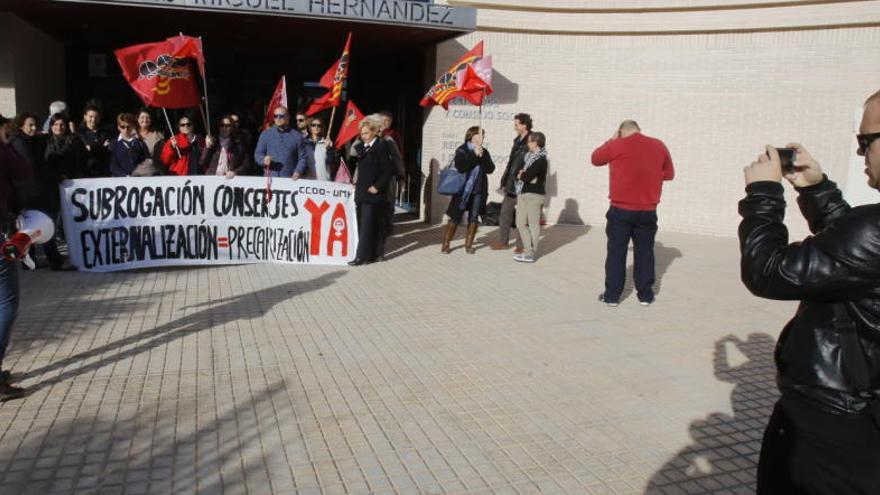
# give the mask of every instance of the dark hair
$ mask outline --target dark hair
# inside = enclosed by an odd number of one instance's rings
[[[124,124],[130,125],[131,129],[137,131],[137,119],[133,114],[129,113],[121,113],[117,115],[116,120],[117,126]]]
[[[64,125],[64,134],[67,134],[69,131],[69,125],[70,119],[66,114],[62,113],[56,113],[51,116],[49,120],[50,129],[57,121],[62,121]]]
[[[4,117],[1,113],[0,115],[0,126],[3,126],[7,124],[11,121],[11,119]]]
[[[14,117],[12,123],[13,121],[14,132],[20,132],[20,131],[24,124],[28,119],[33,119],[36,125],[38,123],[38,119],[36,115],[30,112],[22,112]]]
[[[155,131],[154,127],[153,122],[155,118],[149,107],[141,107],[138,111],[136,115],[136,120],[139,120],[140,114],[147,114],[150,118],[150,124],[147,130],[151,132]],[[139,123],[136,125],[136,129],[140,132],[140,128]]]
[[[468,129],[465,135],[465,143],[469,143],[473,136],[479,133],[480,133],[481,129],[479,126],[473,126],[469,128]]]
[[[533,141],[537,143],[540,148],[544,148],[546,143],[545,135],[541,132],[532,132],[528,137],[528,141]]]
[[[100,116],[101,112],[101,111],[98,106],[97,106],[93,104],[89,104],[84,107],[83,113],[84,117],[88,112],[93,111],[99,114]]]
[[[514,120],[518,120],[521,124],[525,125],[526,129],[531,132],[533,126],[533,122],[531,116],[526,113],[519,113],[514,116]]]
[[[234,120],[232,118],[232,114],[223,114],[217,121],[217,127],[218,133],[224,120],[229,120],[232,125],[230,127],[230,136],[234,139],[238,139],[240,134],[240,129],[236,128]]]
[[[312,124],[317,121],[321,123],[321,130],[317,133],[318,137],[325,137],[327,130],[325,127],[325,123],[324,119],[319,116],[316,116],[308,119],[308,123],[307,134],[310,139],[312,135],[311,128]]]

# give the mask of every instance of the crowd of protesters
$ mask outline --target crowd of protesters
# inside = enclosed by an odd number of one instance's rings
[[[9,144],[27,163],[33,172],[29,179],[13,180],[12,210],[36,209],[44,212],[57,221],[60,214],[59,185],[69,179],[112,177],[133,177],[213,175],[231,179],[238,175],[269,176],[333,181],[343,160],[350,175],[355,174],[357,165],[363,156],[375,153],[358,138],[338,151],[328,135],[327,121],[319,116],[310,117],[301,112],[295,112],[295,124],[291,125],[290,112],[284,107],[272,109],[273,125],[257,130],[258,140],[250,129],[243,128],[239,113],[224,114],[207,129],[201,115],[183,114],[176,119],[174,133],[164,132],[155,124],[161,115],[150,108],[141,108],[136,113],[122,112],[106,120],[99,105],[89,104],[84,108],[79,121],[73,119],[66,103],[57,100],[49,105],[50,114],[40,126],[40,118],[33,113],[23,112],[2,124],[9,135]],[[359,223],[369,227],[360,237],[368,240],[365,247],[369,257],[354,264],[362,264],[382,259],[384,252],[384,238],[391,233],[397,184],[404,176],[400,137],[391,127],[393,120],[390,112],[383,112],[366,117],[360,127],[373,129],[376,137],[383,137],[383,152],[389,154],[380,162],[382,184],[375,184],[377,192],[358,196],[359,213],[368,216]],[[37,267],[48,266],[55,270],[71,270],[54,240],[41,246],[46,262],[39,261]],[[363,204],[380,204],[380,209],[372,206],[361,208]],[[370,158],[364,162],[372,168],[374,160]]]

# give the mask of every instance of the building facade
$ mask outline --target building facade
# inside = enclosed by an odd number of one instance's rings
[[[511,119],[517,111],[532,114],[536,129],[545,132],[550,160],[546,222],[603,224],[608,204],[608,170],[589,164],[591,151],[602,144],[624,119],[635,119],[646,134],[662,139],[670,149],[676,168],[676,180],[665,185],[659,211],[661,230],[733,237],[738,224],[737,201],[743,197],[743,169],[763,151],[765,144],[803,143],[853,202],[878,201],[865,187],[864,161],[855,155],[855,120],[866,97],[880,86],[880,1],[648,0],[450,1],[450,5],[478,8],[477,31],[437,45],[436,74],[445,70],[477,42],[483,39],[485,53],[493,57],[495,92],[484,107],[482,119],[496,164],[505,164],[514,134]],[[447,112],[436,106],[427,114],[423,131],[423,171],[444,165],[469,126],[479,121],[478,109],[458,102]],[[787,219],[794,237],[808,233],[788,188],[789,210]],[[441,221],[445,198],[432,195],[431,221]],[[489,180],[497,185],[499,172]]]
[[[517,0],[443,0],[427,1],[397,0],[6,0],[0,4],[0,110],[5,115],[22,111],[45,112],[50,100],[67,99],[76,110],[94,93],[110,99],[109,107],[137,104],[115,67],[111,49],[185,32],[205,38],[212,106],[235,109],[269,96],[280,74],[287,74],[290,87],[306,90],[338,56],[345,31],[354,31],[348,95],[365,111],[393,110],[403,131],[408,162],[424,188],[417,197],[421,217],[428,222],[442,222],[447,198],[437,195],[432,182],[470,126],[482,122],[487,132],[487,144],[500,168],[489,181],[497,186],[514,134],[511,120],[518,111],[532,114],[536,129],[547,134],[551,168],[545,217],[547,223],[603,224],[608,202],[608,171],[589,164],[591,151],[603,143],[623,119],[636,119],[646,134],[665,140],[676,164],[677,180],[665,185],[660,210],[661,230],[733,237],[738,221],[736,203],[743,195],[742,170],[769,144],[780,146],[796,140],[808,148],[855,204],[875,199],[864,183],[862,160],[856,156],[854,134],[863,99],[880,86],[880,0]],[[448,109],[419,107],[417,102],[437,77],[480,40],[493,60],[493,92],[481,109],[456,100]],[[790,200],[789,222],[794,236],[806,234],[806,227]]]

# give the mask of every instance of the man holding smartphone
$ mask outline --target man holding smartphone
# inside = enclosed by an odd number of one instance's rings
[[[765,431],[758,470],[758,494],[818,493],[839,494],[880,493],[880,314],[880,204],[850,208],[835,183],[826,177],[817,161],[799,144],[787,145],[796,150],[794,169],[784,172],[777,149],[769,147],[745,170],[746,198],[739,203],[742,280],[754,295],[771,299],[801,301],[797,313],[783,329],[776,347],[777,381],[781,394]],[[880,190],[880,91],[867,99],[858,138],[860,155],[864,157],[869,186]],[[783,177],[799,191],[798,203],[813,235],[790,245],[784,219]]]

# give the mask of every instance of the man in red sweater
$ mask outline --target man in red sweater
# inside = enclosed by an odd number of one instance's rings
[[[643,135],[637,123],[626,119],[608,141],[594,151],[591,160],[594,166],[610,165],[610,196],[611,205],[606,215],[607,221],[606,227],[607,243],[605,290],[600,296],[600,300],[613,307],[618,305],[625,281],[627,250],[631,238],[633,243],[634,259],[634,281],[640,305],[647,306],[654,302],[653,286],[655,281],[654,240],[657,229],[656,207],[660,200],[662,183],[674,179],[674,168],[669,152],[662,141]]]

